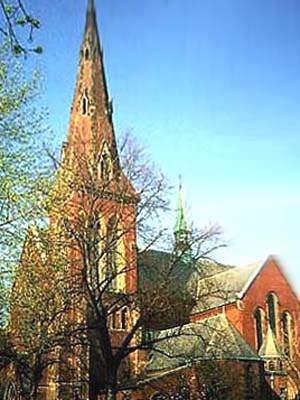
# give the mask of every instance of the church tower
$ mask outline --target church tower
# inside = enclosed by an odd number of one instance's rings
[[[75,298],[69,318],[70,323],[85,323],[89,326],[99,325],[96,302],[106,302],[107,306],[105,312],[108,316],[99,329],[88,329],[89,350],[83,347],[73,356],[67,352],[64,356],[69,371],[74,370],[73,377],[59,384],[61,388],[66,387],[65,391],[60,390],[60,398],[68,398],[77,387],[83,397],[89,392],[89,398],[97,398],[97,392],[107,377],[100,370],[102,361],[97,352],[97,347],[101,348],[101,328],[107,335],[107,330],[112,330],[112,346],[118,346],[114,333],[119,324],[125,334],[132,318],[130,308],[117,303],[121,297],[126,304],[126,296],[135,293],[137,286],[136,243],[136,207],[139,199],[122,168],[116,142],[112,114],[112,103],[109,97],[103,59],[103,53],[98,30],[94,0],[88,0],[85,28],[81,45],[77,77],[72,105],[67,139],[63,147],[62,156],[55,195],[61,198],[56,209],[52,214],[52,225],[60,227],[70,242],[68,274],[74,284],[78,286],[82,299]],[[88,367],[81,368],[80,364],[82,359]],[[71,380],[72,391],[66,388]],[[112,307],[118,308],[116,313]],[[62,371],[61,378],[66,375]]]
[[[122,274],[112,281],[112,285],[115,289],[130,292],[134,291],[136,287],[136,278],[135,253],[136,243],[135,220],[135,210],[138,199],[134,189],[122,170],[116,142],[112,116],[112,102],[109,97],[103,61],[103,54],[98,29],[94,1],[88,0],[88,5],[83,39],[80,48],[80,55],[74,96],[71,109],[71,113],[67,140],[63,147],[60,177],[63,186],[65,181],[72,182],[67,189],[71,187],[72,211],[64,202],[63,213],[76,225],[72,228],[81,230],[80,219],[87,221],[97,232],[98,238],[97,249],[93,249],[95,253],[107,253],[107,257],[102,257],[102,273],[107,275],[115,273],[116,264],[122,264],[123,268],[130,264],[130,272]],[[112,234],[112,230],[119,240],[110,238],[110,243],[103,244]],[[113,246],[116,251],[112,251]]]

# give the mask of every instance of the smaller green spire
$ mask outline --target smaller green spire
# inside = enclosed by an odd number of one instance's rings
[[[181,176],[179,176],[179,188],[178,199],[177,212],[175,228],[174,227],[175,245],[177,251],[185,252],[189,248],[190,234],[190,229],[187,221],[186,214],[185,206],[184,197],[181,179]]]
[[[175,229],[174,230],[175,234],[181,232],[185,232],[189,231],[186,215],[184,200],[184,196],[182,187],[181,176],[179,176],[179,191],[177,209],[177,213]]]

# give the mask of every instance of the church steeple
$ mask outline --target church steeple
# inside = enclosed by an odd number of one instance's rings
[[[112,104],[109,97],[103,59],[103,53],[98,28],[94,0],[88,0],[84,33],[80,49],[80,54],[76,84],[72,106],[67,140],[63,148],[63,170],[73,171],[76,180],[86,182],[89,178],[89,184],[105,189],[105,196],[117,195],[124,197],[127,201],[136,203],[138,200],[133,187],[124,174],[121,168],[117,147],[112,116]]]
[[[80,49],[80,56],[75,91],[71,111],[71,115],[67,143],[65,149],[65,153],[76,162],[80,159],[86,158],[89,164],[96,164],[99,171],[102,164],[103,170],[99,174],[100,178],[110,169],[112,175],[116,174],[120,172],[120,166],[112,118],[112,104],[109,98],[103,60],[103,53],[97,25],[97,21],[94,0],[88,0],[84,33]]]
[[[185,207],[183,190],[182,186],[181,177],[179,177],[179,185],[178,198],[177,211],[176,222],[174,230],[175,242],[175,246],[176,250],[181,252],[185,252],[189,249],[190,243],[190,231],[187,220]]]
[[[112,113],[112,109],[111,102],[109,99],[109,97],[105,73],[103,59],[103,52],[99,36],[96,13],[95,7],[94,0],[88,0],[88,5],[86,15],[86,22],[85,27],[84,34],[81,46],[81,51],[80,64],[85,63],[91,62],[95,64],[94,67],[95,68],[102,73],[99,77],[101,81],[102,93],[102,101],[104,102],[105,112],[111,117]],[[100,71],[99,68],[99,62],[100,64]]]

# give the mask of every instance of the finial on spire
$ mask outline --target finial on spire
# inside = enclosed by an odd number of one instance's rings
[[[180,173],[179,175],[179,191],[183,190],[182,189],[182,177]]]
[[[93,10],[94,12],[94,0],[88,0],[88,13],[92,12]]]
[[[174,231],[175,241],[175,245],[176,249],[182,252],[186,252],[189,248],[190,231],[187,220],[186,215],[184,197],[182,185],[182,178],[179,174],[179,187],[178,200],[177,211],[176,222]]]
[[[89,30],[97,29],[96,16],[96,14],[94,0],[88,0],[87,12],[86,17],[86,23],[85,32],[87,32]]]
[[[179,176],[179,191],[178,198],[177,215],[175,229],[175,234],[176,232],[185,231],[189,231],[186,216],[184,197],[182,185],[182,178],[180,174]]]

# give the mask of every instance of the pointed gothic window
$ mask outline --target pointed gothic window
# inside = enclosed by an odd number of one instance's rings
[[[268,320],[271,328],[275,336],[277,333],[278,311],[278,299],[275,293],[269,293],[267,296],[266,300],[267,306],[268,316]]]
[[[100,162],[101,180],[106,181],[107,181],[109,176],[108,163],[108,156],[106,152],[103,152]]]
[[[111,316],[111,329],[116,329],[117,327],[117,315],[115,311],[114,311]]]
[[[102,182],[105,183],[109,183],[112,177],[112,164],[110,154],[107,146],[105,142],[104,144],[99,163],[99,176]]]
[[[127,309],[128,308],[124,307],[121,312],[121,329],[125,330],[127,327]]]
[[[99,263],[101,256],[100,238],[101,234],[101,230],[100,217],[98,213],[94,211],[90,219],[89,224],[87,243],[88,247],[88,253],[90,257],[90,264],[92,268],[96,269]]]
[[[88,60],[89,58],[89,54],[90,56],[89,51],[89,50],[87,47],[85,50],[85,60]]]
[[[106,267],[106,276],[107,284],[110,289],[116,289],[117,285],[117,242],[116,221],[115,217],[111,217],[107,224],[106,245],[106,260],[107,258]]]
[[[257,308],[254,313],[255,324],[256,336],[256,340],[257,350],[259,350],[261,346],[263,341],[264,327],[264,313],[262,309],[261,308]]]
[[[88,104],[88,100],[86,96],[84,95],[82,99],[82,114],[85,115],[87,114]]]
[[[281,320],[282,325],[283,341],[284,354],[288,357],[292,356],[291,355],[292,332],[292,319],[291,315],[287,312],[283,312]]]

